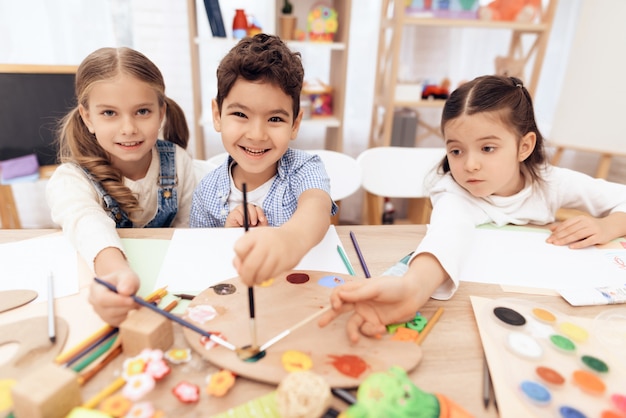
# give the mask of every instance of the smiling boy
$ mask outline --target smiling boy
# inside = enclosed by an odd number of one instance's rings
[[[277,228],[253,228],[236,243],[234,264],[245,283],[249,285],[261,282],[295,266],[305,254],[323,238],[330,224],[330,216],[336,213],[337,208],[330,196],[330,181],[319,156],[289,148],[290,142],[296,139],[302,118],[299,102],[304,75],[300,54],[292,51],[276,36],[260,34],[241,40],[222,60],[217,70],[218,94],[212,102],[213,123],[216,131],[220,132],[224,147],[230,158],[201,181],[193,196],[190,220],[190,227],[243,227],[243,183],[247,188],[248,211],[250,226],[268,226]]]

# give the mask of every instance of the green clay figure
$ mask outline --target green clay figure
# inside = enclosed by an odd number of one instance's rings
[[[377,417],[398,418],[471,418],[472,416],[459,406],[442,395],[427,393],[421,390],[411,381],[406,373],[401,367],[393,366],[386,372],[373,373],[362,382],[357,391],[357,402],[339,415],[339,418],[373,418]]]

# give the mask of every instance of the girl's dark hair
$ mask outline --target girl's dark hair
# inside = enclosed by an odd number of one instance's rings
[[[523,163],[533,181],[540,181],[539,169],[546,161],[543,137],[538,129],[535,119],[532,98],[520,79],[513,77],[494,75],[478,77],[465,83],[455,90],[445,102],[441,122],[441,130],[445,135],[445,128],[448,122],[463,115],[471,115],[484,112],[496,112],[502,119],[503,123],[510,127],[520,139],[529,132],[534,132],[536,136],[536,143],[533,151]],[[441,167],[445,173],[450,171],[447,155],[442,162]]]
[[[304,71],[301,60],[301,54],[290,50],[279,37],[262,33],[251,37],[244,38],[235,45],[220,62],[217,71],[217,81],[218,87],[216,100],[220,113],[224,100],[239,77],[249,81],[263,81],[279,87],[283,92],[292,98],[293,120],[298,116],[300,108],[300,97],[304,76]]]
[[[88,98],[94,84],[103,81],[112,80],[122,74],[130,75],[141,82],[147,83],[156,93],[160,107],[166,106],[165,122],[162,128],[163,138],[186,149],[189,139],[189,130],[184,113],[177,103],[165,96],[165,86],[162,74],[156,65],[143,54],[133,49],[122,47],[120,48],[102,48],[93,52],[84,59],[78,68],[75,81],[75,92],[77,104],[59,123],[57,137],[59,149],[58,158],[59,162],[73,162],[87,169],[92,175],[119,204],[124,212],[132,219],[134,214],[142,210],[135,195],[123,183],[123,174],[111,165],[108,154],[99,144],[83,122],[78,109],[79,104],[88,109]]]

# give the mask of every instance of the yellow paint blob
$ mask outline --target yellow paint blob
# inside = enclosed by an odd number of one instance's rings
[[[272,285],[275,279],[273,278],[271,278],[264,281],[260,284],[258,285],[261,287],[268,287]]]
[[[284,352],[282,356],[282,363],[285,370],[289,372],[300,371],[311,369],[313,365],[312,360],[309,355],[299,351],[295,350],[289,350]]]
[[[584,342],[588,339],[589,335],[587,330],[575,324],[568,322],[564,322],[559,325],[560,331],[565,335],[577,342]]]

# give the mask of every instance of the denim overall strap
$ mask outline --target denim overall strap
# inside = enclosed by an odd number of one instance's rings
[[[170,227],[177,213],[178,208],[177,189],[177,181],[175,155],[175,144],[162,140],[158,140],[156,146],[159,154],[160,164],[160,174],[158,183],[159,187],[157,199],[157,212],[155,216],[145,227],[150,228]]]
[[[132,228],[133,224],[126,214],[121,208],[116,200],[108,194],[100,182],[96,180],[86,168],[81,167],[91,182],[104,203],[104,208],[110,218],[114,220],[116,224],[116,228]]]

